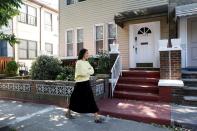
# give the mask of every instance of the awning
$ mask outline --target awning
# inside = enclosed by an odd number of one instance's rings
[[[126,22],[132,20],[144,19],[157,17],[162,16],[166,16],[168,13],[168,5],[163,5],[159,6],[151,7],[140,9],[133,10],[117,13],[119,14],[115,15],[114,19],[116,24],[122,27],[124,26],[124,22]]]
[[[192,3],[194,4],[190,4],[179,6],[176,7],[176,16],[180,17],[192,15],[196,15],[197,13],[197,3]]]

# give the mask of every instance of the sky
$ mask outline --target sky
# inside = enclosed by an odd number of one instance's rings
[[[47,5],[56,9],[58,9],[58,0],[36,0]]]

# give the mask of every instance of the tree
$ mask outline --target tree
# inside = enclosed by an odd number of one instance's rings
[[[22,0],[0,0],[0,29],[3,26],[8,26],[9,20],[13,18],[15,16],[19,14],[19,12],[18,8],[20,8],[20,4],[22,4]],[[0,32],[0,40],[3,40],[8,41],[11,46],[12,46],[17,43],[18,43],[18,42],[14,34],[5,34],[2,32]]]

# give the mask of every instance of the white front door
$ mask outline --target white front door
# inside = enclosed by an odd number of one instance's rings
[[[197,18],[191,18],[189,19],[188,20],[188,67],[197,67]]]
[[[141,24],[138,24],[134,26],[134,36],[135,34],[134,43],[134,48],[136,67],[153,67],[154,61],[154,33],[153,29],[154,27],[153,23],[145,23]]]

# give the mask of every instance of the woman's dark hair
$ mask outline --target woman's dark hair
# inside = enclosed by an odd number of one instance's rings
[[[85,54],[88,50],[86,49],[81,49],[78,55],[78,60],[84,59],[83,58]]]

